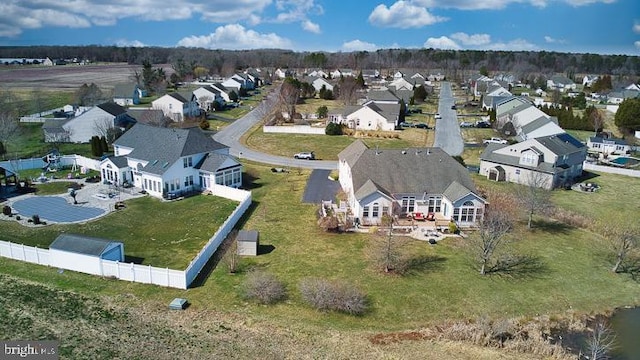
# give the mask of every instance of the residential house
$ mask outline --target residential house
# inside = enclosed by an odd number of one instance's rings
[[[640,85],[633,83],[624,88],[627,90],[637,91],[640,92]]]
[[[204,111],[213,111],[217,108],[221,108],[225,104],[225,100],[222,96],[221,91],[215,88],[210,85],[204,85],[193,91],[193,93],[200,108]]]
[[[225,102],[232,102],[230,95],[231,94],[231,90],[226,88],[223,84],[219,82],[215,82],[207,85],[210,86],[215,90],[217,90],[220,92],[219,94]]]
[[[139,105],[142,93],[137,83],[121,83],[114,86],[114,90],[113,101],[117,104],[121,106]]]
[[[515,137],[517,141],[522,141],[533,138],[546,136],[564,133],[565,132],[557,123],[558,120],[548,115],[533,105],[528,99],[521,97],[513,97],[500,102],[496,107],[496,120],[495,127],[506,135]]]
[[[274,71],[274,74],[277,78],[282,79],[287,78],[285,77],[290,76],[290,73],[288,69],[284,69],[278,68]]]
[[[372,130],[393,131],[398,125],[399,117],[401,108],[400,104],[381,103],[370,101],[360,106],[349,106],[342,109],[338,112],[332,112],[328,117],[329,121],[340,124],[345,124],[347,127],[358,130]]]
[[[597,75],[585,75],[583,78],[583,79],[582,83],[584,87],[588,87],[590,88],[599,78],[599,76]]]
[[[241,87],[242,88],[244,88],[244,82],[241,80],[237,78],[232,77],[224,80],[221,84],[230,91],[234,91],[235,93],[239,95]]]
[[[496,144],[489,144],[480,156],[480,168],[479,173],[491,180],[510,182],[541,187],[549,189],[573,184],[582,174],[583,163],[586,158],[586,146],[567,133],[528,139],[512,145]]]
[[[560,92],[564,92],[576,89],[576,84],[570,79],[564,76],[560,75],[555,75],[547,80],[547,89],[556,89],[560,91]]]
[[[242,184],[242,165],[229,154],[229,148],[217,142],[198,128],[181,129],[156,127],[142,124],[136,124],[113,143],[114,155],[103,160],[100,165],[102,181],[122,186],[128,184],[146,191],[149,195],[159,198],[177,196],[186,192],[211,190],[215,185],[238,187]]]
[[[173,120],[165,116],[163,111],[158,109],[136,108],[127,108],[127,114],[131,117],[137,121],[135,122],[149,125],[163,127],[167,127]]]
[[[631,99],[640,98],[640,91],[624,89],[623,90],[611,92],[607,95],[607,102],[610,104],[621,104],[624,100]]]
[[[388,84],[388,87],[392,88],[396,90],[408,90],[413,91],[414,86],[413,83],[404,78],[397,78],[399,79],[395,79]]]
[[[184,121],[185,117],[194,117],[200,115],[200,110],[195,96],[192,92],[184,93],[173,92],[165,95],[153,101],[152,102],[152,109],[162,110],[166,116],[170,118],[175,122],[180,122]]]
[[[357,140],[339,153],[339,180],[343,191],[347,194],[349,207],[357,223],[368,225],[380,224],[383,215],[403,217],[416,213],[433,213],[438,220],[454,220],[461,227],[474,226],[482,219],[486,202],[479,194],[466,168],[439,148],[377,149],[369,149],[361,140]]]
[[[631,151],[631,145],[623,139],[608,137],[598,136],[588,137],[587,143],[588,151],[602,154],[607,155],[611,154],[614,155],[618,155],[629,154]]]
[[[326,90],[328,90],[333,91],[334,87],[331,83],[324,78],[322,77],[306,77],[305,81],[313,86],[317,94],[321,90],[323,86],[324,86]]]
[[[126,109],[119,105],[112,102],[107,102],[93,107],[82,113],[76,116],[66,120],[53,120],[46,122],[43,127],[45,142],[57,142],[88,143],[93,136],[108,136],[111,129],[117,128],[123,131],[132,125],[137,121],[128,115]]]
[[[398,70],[398,71],[395,72],[392,77],[393,77],[394,80],[400,79],[404,77],[404,73],[403,72]]]
[[[362,75],[365,82],[379,79],[380,75],[380,73],[378,70],[374,69],[362,69]]]
[[[388,90],[371,90],[366,93],[366,98],[364,102],[368,102],[372,101],[377,103],[392,104],[399,104],[400,100],[393,92],[387,89]]]
[[[329,77],[329,74],[328,74],[324,71],[321,69],[317,69],[310,71],[307,75],[310,77],[314,77],[314,78],[318,77],[325,78]]]

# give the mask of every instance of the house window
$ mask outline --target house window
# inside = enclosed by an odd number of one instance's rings
[[[215,183],[219,185],[224,185],[224,177],[222,173],[217,173],[215,176]]]
[[[148,189],[148,181],[145,177],[144,182],[143,189],[146,189],[144,190]]]
[[[183,158],[183,166],[184,168],[191,167],[193,166],[192,157],[185,157],[187,158]]]
[[[369,206],[364,206],[363,211],[363,217],[365,218],[369,217]]]
[[[190,176],[185,177],[184,187],[192,186],[194,182],[193,181],[193,175],[188,175]]]
[[[241,172],[240,168],[237,168],[233,170],[233,183],[236,184],[240,184],[241,182]]]
[[[379,217],[379,205],[377,202],[373,204],[372,211],[372,217],[376,218]]]
[[[464,222],[468,223],[475,222],[481,220],[482,212],[480,208],[476,209],[475,204],[471,201],[467,201],[459,208],[455,208],[453,218],[456,221]]]
[[[383,206],[382,214],[385,215],[390,215],[389,211],[389,207],[385,205],[386,206]]]
[[[402,197],[402,201],[401,205],[403,213],[410,213],[414,212],[415,206],[415,197]]]
[[[440,196],[434,196],[428,198],[428,212],[439,213],[441,210],[442,197]]]
[[[516,169],[515,172],[516,175],[520,175],[520,169]]]

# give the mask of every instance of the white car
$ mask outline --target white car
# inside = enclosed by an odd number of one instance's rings
[[[499,144],[506,144],[508,143],[507,140],[499,138],[500,137],[491,137],[493,138],[483,140],[483,144],[487,145],[488,144],[492,143]]]
[[[442,118],[440,114],[438,113],[435,114],[435,119],[441,119]]]
[[[296,153],[294,156],[295,159],[299,159],[314,160],[315,158],[315,156],[313,152],[299,152],[301,153]]]

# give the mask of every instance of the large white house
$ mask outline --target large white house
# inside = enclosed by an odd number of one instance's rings
[[[348,203],[353,215],[359,223],[366,225],[380,224],[383,215],[402,216],[419,212],[426,214],[433,213],[437,219],[455,221],[460,227],[472,226],[478,223],[483,217],[486,201],[479,195],[467,169],[440,148],[378,149],[370,149],[360,140],[356,140],[339,154],[339,180],[342,188],[348,197]]]
[[[198,128],[181,129],[156,127],[137,123],[113,143],[114,155],[103,160],[100,166],[102,181],[122,186],[130,185],[144,190],[152,196],[159,198],[176,196],[182,193],[194,191],[202,191],[213,188],[214,184],[238,188],[242,182],[242,165],[229,155],[229,149],[211,138]]]
[[[121,106],[111,102],[107,102],[95,106],[80,114],[69,119],[60,121],[56,119],[49,120],[43,125],[43,129],[45,142],[57,142],[88,143],[93,136],[109,136],[110,131],[113,129],[123,130],[137,121],[127,114],[127,110]]]

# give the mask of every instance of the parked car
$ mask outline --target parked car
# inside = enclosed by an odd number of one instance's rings
[[[427,124],[423,123],[417,123],[416,125],[415,123],[415,128],[426,129],[430,129],[430,128]]]
[[[457,109],[455,104],[451,106],[452,111],[453,110],[456,110]]]
[[[401,128],[402,127],[405,127],[410,128],[415,126],[415,124],[412,124],[414,123],[403,121],[405,122],[400,123]]]
[[[442,118],[440,114],[438,113],[435,114],[435,119],[441,119]]]
[[[296,153],[294,156],[295,159],[301,159],[310,160],[314,160],[315,158],[315,156],[313,152],[299,152],[301,153]]]
[[[466,122],[464,121],[460,123],[460,127],[465,128],[469,128],[474,126],[474,124],[470,122]]]
[[[500,137],[491,137],[493,138],[483,140],[483,144],[487,145],[488,144],[492,143],[501,144],[506,144],[508,143],[507,140],[499,138]]]
[[[485,121],[478,121],[475,123],[475,127],[478,128],[491,128],[491,124],[489,122]]]

